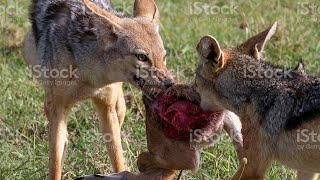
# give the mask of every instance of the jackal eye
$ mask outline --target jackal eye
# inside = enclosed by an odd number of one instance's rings
[[[149,60],[147,56],[144,54],[137,54],[135,55],[139,61],[141,61],[145,62]]]

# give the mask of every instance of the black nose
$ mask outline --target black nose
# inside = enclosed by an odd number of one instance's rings
[[[173,80],[169,79],[164,81],[164,85],[167,89],[168,88],[172,87],[175,83]]]

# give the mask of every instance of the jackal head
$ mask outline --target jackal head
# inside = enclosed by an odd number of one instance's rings
[[[245,97],[250,93],[251,93],[249,88],[247,88],[243,77],[244,76],[245,66],[259,63],[261,54],[266,42],[276,31],[277,23],[274,23],[271,27],[259,34],[251,38],[241,45],[234,48],[221,49],[217,40],[211,36],[204,36],[200,41],[197,47],[197,50],[199,54],[199,64],[196,73],[196,77],[194,87],[201,97],[201,107],[207,111],[215,111],[225,109],[230,110],[234,112],[238,112],[235,107],[239,106],[241,103],[246,102],[246,99],[240,99]]]
[[[121,18],[107,11],[102,9],[89,0],[84,0],[86,6],[92,13],[93,22],[95,23],[94,27],[95,31],[90,35],[94,36],[89,43],[94,44],[98,43],[97,49],[92,49],[92,61],[95,62],[94,72],[91,72],[98,75],[94,81],[99,85],[108,81],[115,82],[128,82],[132,84],[136,87],[145,91],[153,87],[160,88],[166,88],[171,86],[174,82],[172,76],[166,67],[166,51],[159,33],[159,11],[154,0],[136,0],[134,6],[134,18]],[[98,38],[95,33],[99,33]]]

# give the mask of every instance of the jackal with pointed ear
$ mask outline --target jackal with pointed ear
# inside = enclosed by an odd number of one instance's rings
[[[96,107],[100,122],[101,133],[112,136],[112,141],[105,142],[115,173],[125,170],[124,158],[121,143],[120,129],[124,119],[125,107],[121,82],[128,82],[143,91],[147,96],[151,96],[154,89],[167,88],[173,84],[172,77],[166,67],[166,53],[159,32],[159,11],[154,0],[135,0],[134,7],[134,18],[125,17],[113,10],[110,0],[67,0],[33,0],[31,10],[32,31],[26,37],[24,52],[25,59],[45,90],[45,113],[49,122],[49,179],[60,179],[67,147],[67,116],[73,105],[77,102],[88,98],[92,99]],[[143,74],[137,71],[143,70]]]
[[[195,88],[201,96],[201,107],[206,110],[211,111],[215,111],[221,109],[227,109],[236,113],[242,122],[243,146],[243,156],[247,158],[247,166],[242,165],[232,179],[266,179],[265,175],[268,168],[273,161],[277,161],[291,168],[298,170],[297,179],[317,179],[320,168],[319,160],[320,158],[320,143],[319,139],[313,140],[312,134],[320,134],[320,78],[308,76],[305,72],[301,63],[294,69],[289,69],[278,67],[262,61],[261,54],[266,42],[276,31],[276,23],[263,32],[253,37],[241,45],[234,48],[221,49],[216,39],[211,36],[206,36],[201,39],[197,48],[199,54],[200,60],[196,73]]]

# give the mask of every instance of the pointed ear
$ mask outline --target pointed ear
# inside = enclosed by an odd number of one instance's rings
[[[160,14],[157,6],[154,0],[135,0],[134,7],[134,17],[145,17],[149,19],[150,21],[154,22],[157,27],[159,26],[159,24]]]
[[[207,35],[202,38],[198,44],[197,49],[198,52],[203,60],[205,60],[205,62],[211,62],[213,66],[220,68],[224,66],[224,62],[223,53],[217,41],[214,37],[210,36]]]
[[[272,26],[267,29],[259,34],[251,38],[244,43],[238,47],[238,51],[239,51],[245,54],[252,56],[256,59],[259,60],[262,52],[266,43],[268,39],[270,39],[272,35],[276,32],[277,24],[277,22],[275,22]]]
[[[111,27],[111,30],[115,33],[121,31],[122,28],[120,24],[121,24],[121,18],[120,18],[113,14],[109,12],[102,9],[89,0],[84,0],[85,5],[87,6],[90,11],[91,11],[99,17],[101,17],[102,21],[107,24],[107,25]]]
[[[305,70],[303,60],[301,59],[298,64],[294,70],[302,73],[305,73]]]

